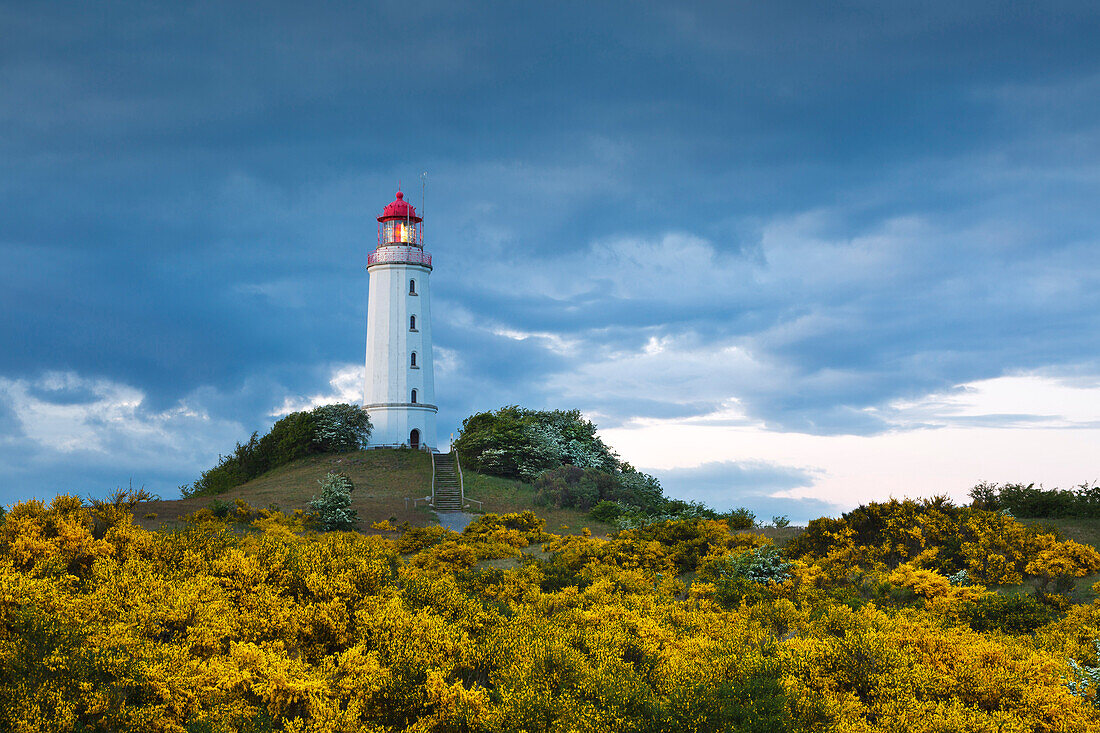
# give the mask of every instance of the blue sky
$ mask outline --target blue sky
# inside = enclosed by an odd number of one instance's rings
[[[67,491],[93,495],[133,481],[168,495],[285,408],[356,395],[364,345],[367,252],[374,244],[376,216],[402,182],[429,171],[425,232],[436,266],[432,281],[441,434],[473,412],[510,404],[583,409],[630,462],[653,471],[675,495],[804,519],[891,494],[962,496],[978,480],[1078,483],[1100,478],[1100,14],[1093,3],[953,3],[318,3],[0,3],[0,502]]]

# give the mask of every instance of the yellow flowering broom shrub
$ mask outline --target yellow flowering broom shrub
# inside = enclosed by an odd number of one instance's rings
[[[929,521],[870,546],[858,542],[859,529],[831,525],[837,547],[801,550],[784,571],[791,575],[751,602],[725,607],[715,600],[716,585],[694,579],[694,572],[769,543],[731,530],[724,523],[696,520],[631,531],[607,539],[549,534],[534,514],[487,516],[460,534],[436,528],[370,535],[306,531],[300,519],[238,506],[232,524],[197,516],[175,530],[149,533],[116,511],[97,513],[73,497],[16,505],[0,526],[0,731],[290,732],[1091,731],[1100,729],[1100,711],[1066,687],[1071,656],[1089,664],[1090,636],[1100,633],[1097,606],[1077,606],[1033,634],[980,633],[923,602],[978,591],[953,590],[931,549],[981,536],[963,528],[959,537]],[[841,555],[888,569],[921,602],[897,609],[829,595],[847,581],[840,575]],[[1033,540],[1038,552],[1017,558],[1011,541],[1005,563],[1025,575],[1080,575],[1093,561],[1088,553],[1057,540]]]
[[[1061,540],[1043,526],[1028,526],[1007,515],[969,507],[956,507],[942,497],[924,501],[900,500],[864,505],[838,519],[824,518],[811,521],[806,531],[791,542],[790,553],[822,566],[824,583],[838,583],[867,571],[888,571],[907,563],[917,568],[927,568],[947,577],[964,569],[973,581],[989,585],[1011,585],[1033,578],[1045,586],[1072,587],[1072,579],[1100,571],[1100,553],[1089,547]]]

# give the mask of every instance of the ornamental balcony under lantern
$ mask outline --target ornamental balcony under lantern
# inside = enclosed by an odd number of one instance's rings
[[[392,263],[421,265],[432,268],[432,256],[419,247],[413,246],[381,246],[368,255],[368,267],[378,264]]]

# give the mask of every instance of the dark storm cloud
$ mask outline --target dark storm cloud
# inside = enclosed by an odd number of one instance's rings
[[[220,426],[158,474],[125,443],[111,444],[119,478],[95,474],[110,489],[138,469],[176,483],[214,459],[229,424],[262,430],[285,399],[324,391],[334,368],[362,360],[366,295],[365,254],[374,242],[374,218],[401,178],[415,203],[417,173],[429,169],[426,233],[434,256],[435,338],[455,367],[438,378],[441,434],[471,412],[511,403],[589,409],[608,427],[636,417],[698,416],[735,397],[751,418],[776,429],[869,433],[885,426],[864,408],[1016,369],[1080,369],[1095,374],[1100,325],[1100,263],[1097,258],[1100,145],[1100,15],[1089,2],[994,7],[956,1],[892,7],[880,3],[500,4],[82,3],[0,3],[0,378],[21,381],[42,404],[80,403],[79,393],[35,393],[44,373],[61,372],[132,387],[143,399],[133,419],[175,430],[167,414],[184,402]],[[16,493],[34,493],[82,470],[82,460],[35,435],[36,463],[9,452],[2,462]],[[631,356],[667,341],[670,350],[654,364]],[[725,347],[740,347],[756,361],[736,368]],[[817,242],[849,270],[810,256]]]

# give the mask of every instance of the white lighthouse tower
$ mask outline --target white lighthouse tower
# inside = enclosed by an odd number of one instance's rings
[[[378,220],[378,246],[368,257],[369,284],[366,341],[366,363],[363,406],[370,416],[373,428],[370,442],[374,445],[406,445],[419,449],[436,449],[436,413],[431,332],[429,276],[432,270],[431,256],[423,250],[422,219],[398,190],[395,201],[386,206]]]

